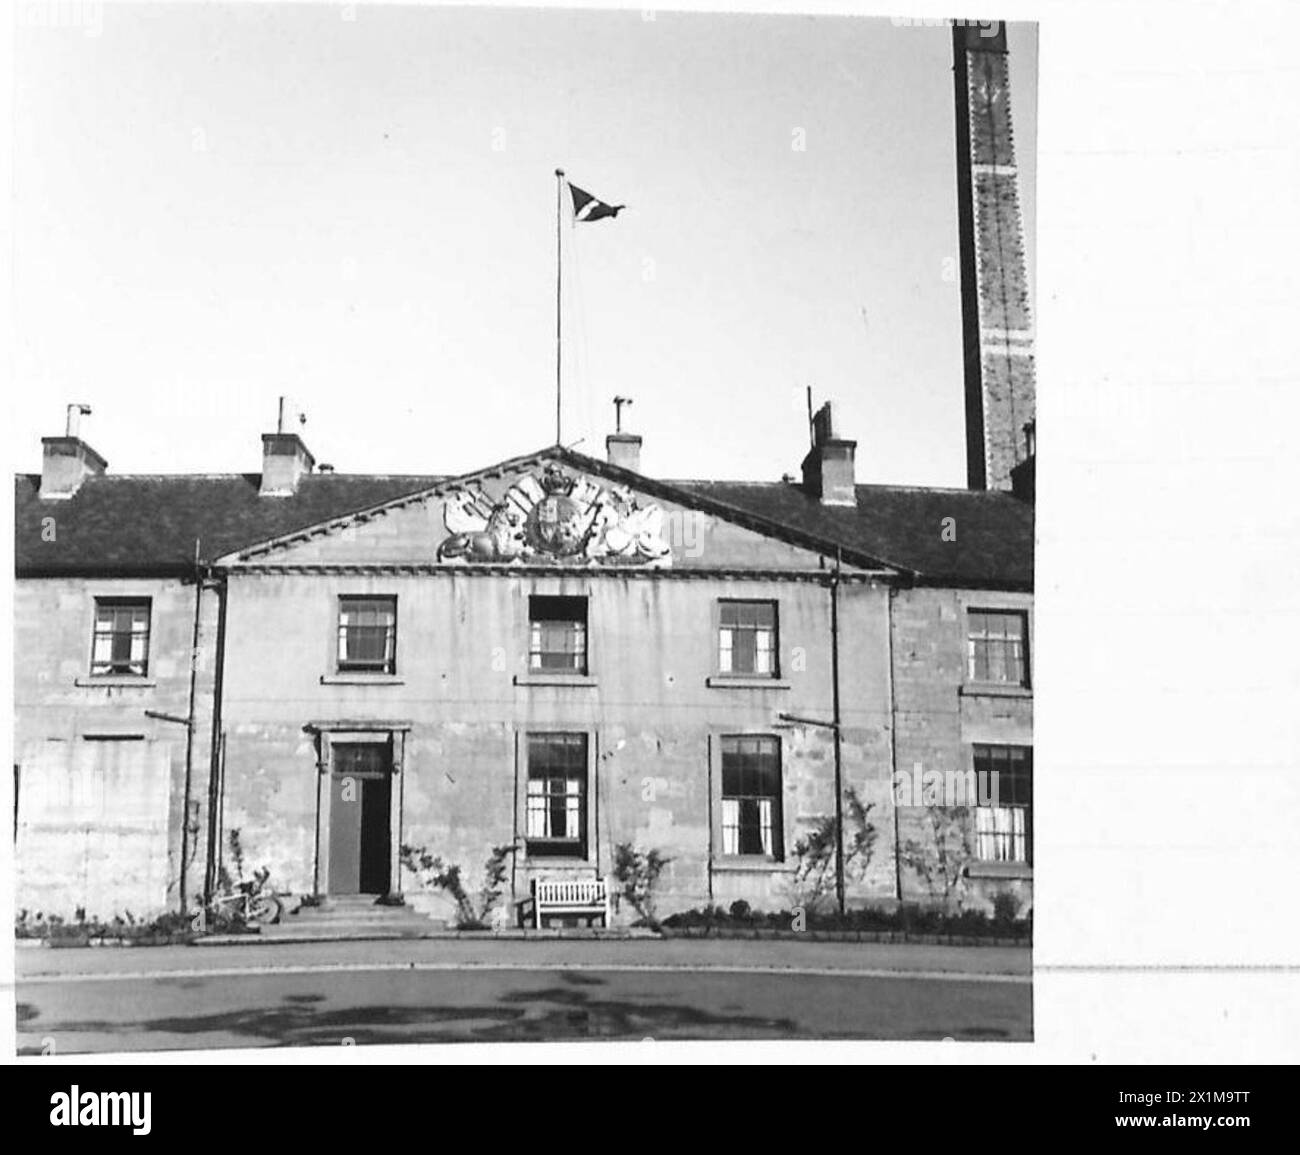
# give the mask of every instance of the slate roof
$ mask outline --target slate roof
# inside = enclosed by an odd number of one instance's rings
[[[86,479],[71,499],[42,501],[39,497],[40,475],[19,475],[15,481],[15,556],[18,575],[90,573],[143,574],[192,572],[197,537],[202,560],[210,560],[258,541],[288,533],[427,488],[442,480],[436,476],[324,474],[306,475],[293,497],[260,497],[258,474],[214,475],[103,475]],[[55,541],[42,541],[42,519],[55,517]]]
[[[1033,583],[1034,507],[1004,492],[877,485],[856,485],[857,508],[823,506],[794,483],[675,481],[673,487],[761,517],[769,521],[792,527],[844,549],[846,558],[863,554],[909,573],[924,583],[1031,588]],[[955,541],[944,541],[944,518],[954,518]]]
[[[73,498],[63,501],[40,501],[38,475],[16,477],[16,567],[19,575],[190,573],[198,537],[201,559],[206,561],[357,512],[389,503],[455,479],[444,475],[352,475],[330,473],[305,476],[292,497],[259,497],[259,475],[104,475],[87,479]],[[556,456],[575,467],[639,486],[654,495],[739,521],[748,527],[831,553],[838,548],[848,564],[891,566],[920,583],[1029,589],[1033,580],[1033,507],[1005,493],[876,485],[857,486],[857,508],[825,507],[791,482],[661,481],[643,478],[573,451],[554,448],[533,456]],[[42,541],[42,518],[55,517],[56,540]],[[944,518],[955,519],[956,541],[943,540]]]

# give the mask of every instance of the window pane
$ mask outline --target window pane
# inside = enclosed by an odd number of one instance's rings
[[[988,670],[987,679],[994,682],[1006,682],[1006,675],[1005,650],[1000,646],[990,642],[988,648]]]
[[[722,814],[723,854],[739,854],[739,810],[740,804],[738,800],[724,797],[722,804]]]
[[[775,602],[760,602],[721,600],[719,604],[719,672],[746,675],[776,676],[777,672],[776,607]]]
[[[92,643],[91,674],[108,675],[115,674],[145,676],[148,670],[149,628],[151,602],[147,599],[96,599]]]
[[[978,774],[996,774],[997,805],[978,807],[975,814],[976,851],[979,858],[993,861],[1030,862],[1032,853],[1031,837],[1032,819],[1032,748],[1019,746],[999,746],[980,744],[973,748],[974,768]],[[992,785],[980,785],[992,802]]]
[[[779,859],[782,855],[780,795],[780,740],[768,736],[736,735],[723,737],[721,741],[722,815],[723,853],[763,855]]]
[[[586,599],[581,597],[552,597],[532,596],[530,600],[530,644],[529,669],[581,674],[587,673],[587,659]]]
[[[339,626],[338,659],[340,666],[392,673],[395,669],[396,599],[387,597],[341,597],[339,601]]]
[[[557,854],[586,857],[587,735],[579,733],[549,733],[527,735],[528,776],[526,804],[526,835],[529,840],[529,854]]]
[[[737,630],[733,636],[732,653],[732,667],[735,672],[746,673],[751,673],[755,671],[755,643],[753,631],[748,630]]]
[[[740,853],[756,855],[765,853],[760,831],[758,799],[745,798],[740,801]]]
[[[1015,685],[1028,685],[1025,655],[1025,638],[1027,631],[1027,616],[1021,611],[984,611],[970,610],[968,614],[968,639],[969,677],[973,680]]]

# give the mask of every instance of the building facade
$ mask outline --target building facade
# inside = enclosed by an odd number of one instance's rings
[[[492,847],[510,845],[508,893],[518,903],[536,878],[606,877],[620,842],[670,858],[658,890],[661,913],[744,900],[754,909],[789,909],[807,895],[801,840],[839,820],[846,848],[870,825],[871,854],[847,853],[840,884],[821,897],[848,906],[914,900],[984,904],[1001,888],[1031,902],[1032,506],[1008,493],[856,485],[853,442],[834,435],[829,405],[819,412],[801,480],[769,483],[660,482],[638,472],[638,440],[612,436],[605,462],[554,447],[458,477],[362,477],[320,473],[296,434],[267,434],[260,476],[114,477],[80,439],[47,439],[45,472],[18,480],[17,842],[19,907],[67,913],[80,906],[102,916],[192,907],[223,875],[265,867],[277,889],[298,896],[410,894],[399,848],[420,847],[474,875]],[[1006,785],[999,798],[951,793],[989,769]],[[951,879],[933,861],[959,863]]]

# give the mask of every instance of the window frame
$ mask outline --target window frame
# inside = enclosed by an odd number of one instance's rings
[[[714,665],[720,677],[739,680],[751,680],[759,683],[781,679],[780,642],[780,615],[779,600],[772,598],[716,598],[715,609],[714,652]],[[772,612],[771,628],[770,670],[765,672],[736,670],[734,664],[735,646],[723,647],[724,630],[735,632],[747,627],[728,626],[724,621],[725,607],[737,605],[770,607]],[[723,657],[724,649],[732,655],[730,669],[724,668]],[[760,651],[756,643],[752,651],[756,658]],[[762,627],[754,627],[752,632],[757,634]]]
[[[396,594],[364,594],[345,593],[337,595],[335,609],[334,668],[337,675],[357,676],[374,675],[380,677],[397,675],[398,615],[398,598]],[[343,619],[345,603],[367,603],[391,606],[392,619],[385,636],[385,656],[382,662],[372,660],[344,658],[345,638],[349,627],[345,625]],[[380,628],[376,626],[350,627],[374,630]]]
[[[973,808],[974,859],[981,863],[1033,867],[1033,747],[1027,743],[971,743],[971,763],[979,790],[977,797],[988,795],[978,776],[982,772],[999,772],[999,798],[997,807],[976,804]],[[980,811],[995,815],[1000,811],[1023,813],[1019,831],[1013,814],[1008,829],[981,831]],[[1007,784],[1013,787],[1013,798],[1004,799],[1002,772],[993,762],[994,752],[1005,752]],[[985,854],[983,842],[988,837],[995,848],[1005,842],[1011,852]],[[1019,753],[1020,766],[1012,771],[1012,755]],[[1023,845],[1023,856],[1015,856],[1018,842]]]
[[[1028,690],[1032,688],[1030,657],[1030,614],[1028,609],[1021,607],[970,605],[965,607],[964,628],[964,679],[966,684]],[[975,649],[977,641],[973,627],[973,619],[976,615],[1018,619],[1021,625],[1019,662],[1020,666],[1019,680],[1010,678],[997,679],[977,676]],[[995,640],[1005,646],[1009,645],[1009,637],[1005,634]],[[986,625],[982,640],[987,647],[990,643]],[[989,666],[986,651],[985,666]],[[1003,667],[1007,664],[1004,652]]]
[[[528,635],[527,668],[529,676],[584,678],[590,676],[590,598],[586,595],[550,595],[529,593],[528,598]],[[575,634],[581,639],[581,648],[557,650],[543,648],[546,638],[544,626],[549,623],[555,625],[580,626],[578,630],[569,630],[570,635]],[[535,602],[562,602],[581,603],[582,611],[581,619],[574,617],[538,617]],[[576,665],[546,665],[545,657],[558,655],[580,658]]]
[[[719,859],[724,862],[758,862],[779,865],[786,862],[787,842],[785,828],[786,809],[784,801],[785,782],[784,767],[784,743],[779,735],[768,733],[743,732],[719,734],[717,739],[718,807],[717,830]],[[728,743],[754,741],[773,744],[775,760],[775,784],[772,793],[737,792],[728,794],[727,777]],[[771,849],[756,852],[742,850],[745,824],[738,815],[735,851],[727,851],[727,801],[760,801],[765,799],[772,801],[772,812],[770,818]],[[763,835],[760,824],[759,839]]]
[[[591,858],[592,737],[586,730],[530,729],[521,732],[523,755],[522,831],[524,856],[526,860],[541,862],[559,860],[589,862]],[[578,738],[582,754],[580,775],[575,775],[579,781],[577,814],[579,825],[578,835],[574,838],[529,834],[532,798],[539,797],[531,792],[529,784],[534,781],[555,782],[568,776],[548,768],[546,773],[534,774],[533,741]],[[567,790],[558,793],[548,789],[541,794],[542,799],[565,798],[570,796]],[[544,803],[541,812],[548,821],[555,816],[556,811]],[[562,812],[568,817],[567,806]]]
[[[152,597],[145,595],[96,595],[93,600],[89,677],[93,679],[147,679],[149,674],[153,636],[152,625]],[[113,629],[104,632],[100,630],[101,610],[108,607],[117,610],[127,609],[144,611],[143,658],[139,663],[133,663],[129,656],[124,662],[112,657],[113,641],[110,641],[110,657],[106,660],[97,659],[96,655],[101,637],[114,639],[124,635],[128,640],[128,655],[136,635],[134,628],[124,631]],[[129,668],[138,664],[138,669]]]

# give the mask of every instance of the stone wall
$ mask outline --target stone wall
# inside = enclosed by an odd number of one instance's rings
[[[892,617],[897,768],[914,776],[930,772],[961,775],[973,768],[973,746],[978,743],[1032,746],[1032,689],[979,686],[967,676],[967,613],[970,608],[1023,610],[1029,616],[1029,662],[1033,662],[1033,619],[1031,594],[918,588],[898,591],[892,599]],[[994,893],[1004,888],[1021,895],[1023,905],[1031,902],[1032,867],[1007,864],[982,864],[972,858],[953,898],[960,896],[970,905],[987,908]],[[932,846],[935,838],[926,806],[899,806],[899,844],[915,839]],[[902,870],[902,892],[904,900],[939,901],[944,895],[929,888],[917,870]],[[963,838],[953,837],[954,848],[964,841],[974,846],[973,818],[967,813]]]
[[[319,746],[311,725],[399,734],[401,838],[461,864],[474,884],[491,845],[508,843],[523,831],[524,736],[531,730],[569,730],[589,735],[588,860],[583,864],[518,858],[512,870],[514,893],[522,898],[535,871],[605,874],[618,841],[658,849],[673,859],[661,882],[663,912],[744,897],[757,908],[786,904],[795,840],[834,807],[834,758],[828,723],[832,717],[829,590],[822,580],[752,581],[591,573],[496,575],[449,569],[435,574],[237,573],[231,577],[224,728],[227,734],[225,828],[238,827],[250,866],[269,865],[278,884],[292,891],[310,891],[316,875]],[[854,898],[892,895],[886,590],[864,582],[840,590],[844,781],[871,803],[880,838],[869,871],[852,885]],[[782,741],[785,862],[726,861],[720,849],[720,739],[734,733],[775,735]],[[715,609],[719,597],[778,599],[782,677],[763,687],[710,686],[717,672]],[[527,668],[529,594],[581,594],[589,598],[589,678],[561,686],[532,680]],[[350,592],[397,596],[397,673],[390,680],[333,680],[337,598]]]
[[[77,906],[106,919],[127,909],[139,916],[179,907],[183,816],[185,809],[186,735],[195,608],[195,584],[177,579],[110,579],[48,578],[18,580],[15,593],[15,756],[18,795],[16,841],[18,907],[70,917]],[[189,890],[201,889],[215,659],[216,595],[208,589],[202,596],[195,687],[195,727],[190,763]],[[151,603],[149,667],[145,678],[94,678],[89,673],[96,597],[150,597]],[[147,710],[182,721],[151,717]]]

